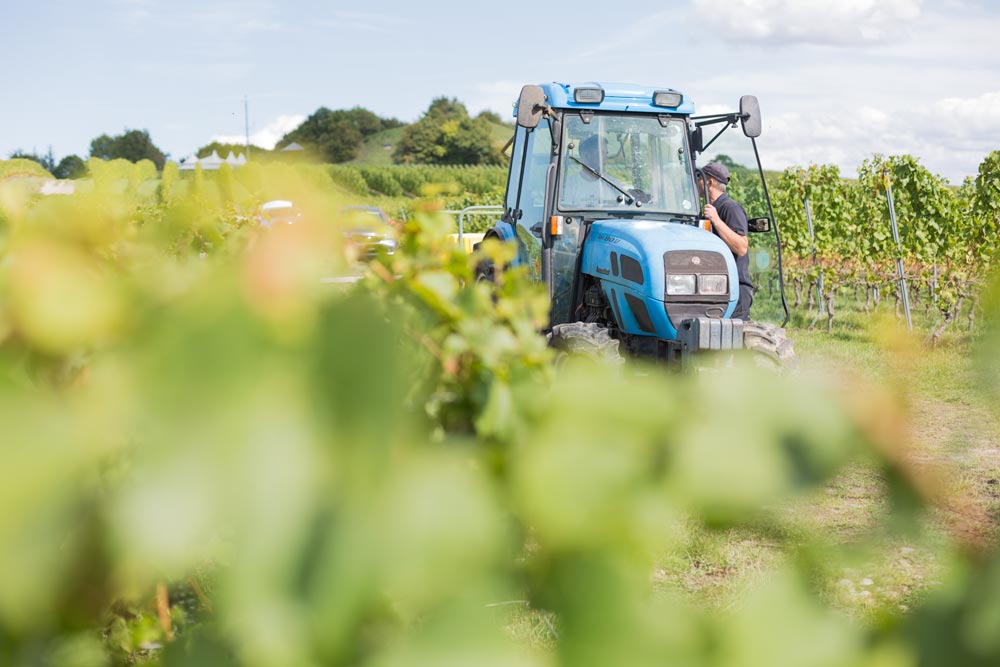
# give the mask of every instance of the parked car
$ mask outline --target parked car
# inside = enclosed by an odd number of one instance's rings
[[[398,246],[393,227],[392,222],[381,208],[370,206],[348,206],[340,209],[340,221],[345,239],[349,245],[355,248],[359,259],[370,259],[380,254],[394,254]]]
[[[261,205],[258,217],[258,221],[261,226],[267,228],[282,224],[294,224],[301,216],[301,214],[291,201],[283,200],[272,200]]]

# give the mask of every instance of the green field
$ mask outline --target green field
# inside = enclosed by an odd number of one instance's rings
[[[811,589],[834,610],[864,627],[878,627],[888,619],[908,615],[939,597],[942,584],[965,572],[960,554],[989,552],[994,548],[1000,514],[1000,407],[995,394],[983,388],[983,337],[953,329],[935,350],[927,349],[919,334],[908,334],[885,303],[873,316],[858,309],[846,311],[832,335],[791,325],[788,330],[801,360],[800,371],[854,403],[854,417],[895,444],[889,455],[924,488],[930,502],[900,524],[899,508],[879,457],[861,456],[816,490],[771,508],[774,514],[756,525],[726,528],[683,517],[675,526],[681,538],[650,561],[650,588],[671,600],[678,596],[706,614],[735,614],[751,605],[759,590],[768,587],[777,573],[793,566],[808,553]],[[558,618],[525,602],[510,608],[508,632],[541,652],[558,645]],[[809,322],[804,312],[794,319]]]
[[[412,194],[445,175],[491,197],[502,168],[266,165],[149,178],[149,165],[92,162],[92,177],[70,196],[38,197],[36,177],[0,181],[0,413],[5,423],[0,481],[0,663],[7,665],[360,665],[491,664],[539,666],[661,665],[665,657],[689,666],[854,665],[895,667],[998,664],[994,624],[1000,567],[995,538],[1000,472],[997,293],[987,287],[948,311],[959,316],[932,348],[924,339],[943,312],[920,302],[912,335],[896,316],[889,290],[866,313],[863,292],[841,283],[831,333],[818,326],[805,304],[795,307],[789,332],[801,357],[798,373],[763,372],[738,356],[684,375],[636,362],[620,366],[557,357],[540,334],[548,319],[549,299],[517,269],[495,284],[476,280],[477,263],[451,240],[455,220],[435,212],[460,192]],[[407,213],[397,253],[359,266],[340,219],[341,206],[362,203],[398,206]],[[305,213],[298,223],[263,230],[253,216],[260,201],[291,198]],[[779,312],[764,279],[756,314]],[[484,249],[496,266],[511,261],[509,245]]]

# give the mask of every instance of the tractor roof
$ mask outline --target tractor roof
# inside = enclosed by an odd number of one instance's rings
[[[694,114],[694,103],[683,97],[680,105],[675,107],[658,106],[653,104],[654,93],[663,92],[679,92],[669,87],[655,87],[624,83],[592,82],[569,84],[554,82],[541,85],[547,97],[548,105],[557,108],[573,108],[644,113],[667,113]],[[575,90],[580,89],[592,89],[598,88],[604,91],[603,101],[596,103],[583,103],[575,101]]]

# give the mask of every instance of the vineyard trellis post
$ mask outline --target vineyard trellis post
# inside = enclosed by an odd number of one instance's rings
[[[933,266],[933,271],[931,287],[933,305],[937,306],[937,300],[938,268],[936,262]]]
[[[888,174],[885,174],[885,181],[886,191],[893,237],[898,252],[896,261],[900,287],[900,291],[903,303],[905,318],[909,332],[913,330],[907,287],[902,258],[902,251],[893,199],[891,180]]]
[[[811,243],[811,261],[814,266],[816,262],[816,249],[814,229],[812,219],[810,201],[807,193],[804,198],[804,203],[808,229]],[[819,314],[824,315],[826,310],[823,298],[823,272],[821,267],[817,279],[817,298],[819,309]]]

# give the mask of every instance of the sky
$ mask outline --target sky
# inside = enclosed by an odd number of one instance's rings
[[[835,164],[849,177],[872,153],[913,154],[930,170],[956,183],[973,174],[987,153],[1000,148],[1000,4],[992,0],[664,0],[472,3],[290,0],[40,0],[31,2],[0,2],[0,155],[18,150],[87,156],[92,138],[145,128],[160,148],[177,160],[215,139],[243,140],[246,97],[252,143],[268,147],[322,105],[332,109],[360,106],[407,122],[416,120],[435,96],[457,97],[474,113],[488,108],[510,118],[512,103],[524,83],[617,81],[680,89],[701,114],[735,110],[743,93],[758,96],[764,121],[758,144],[765,169],[782,169],[791,165]]]

